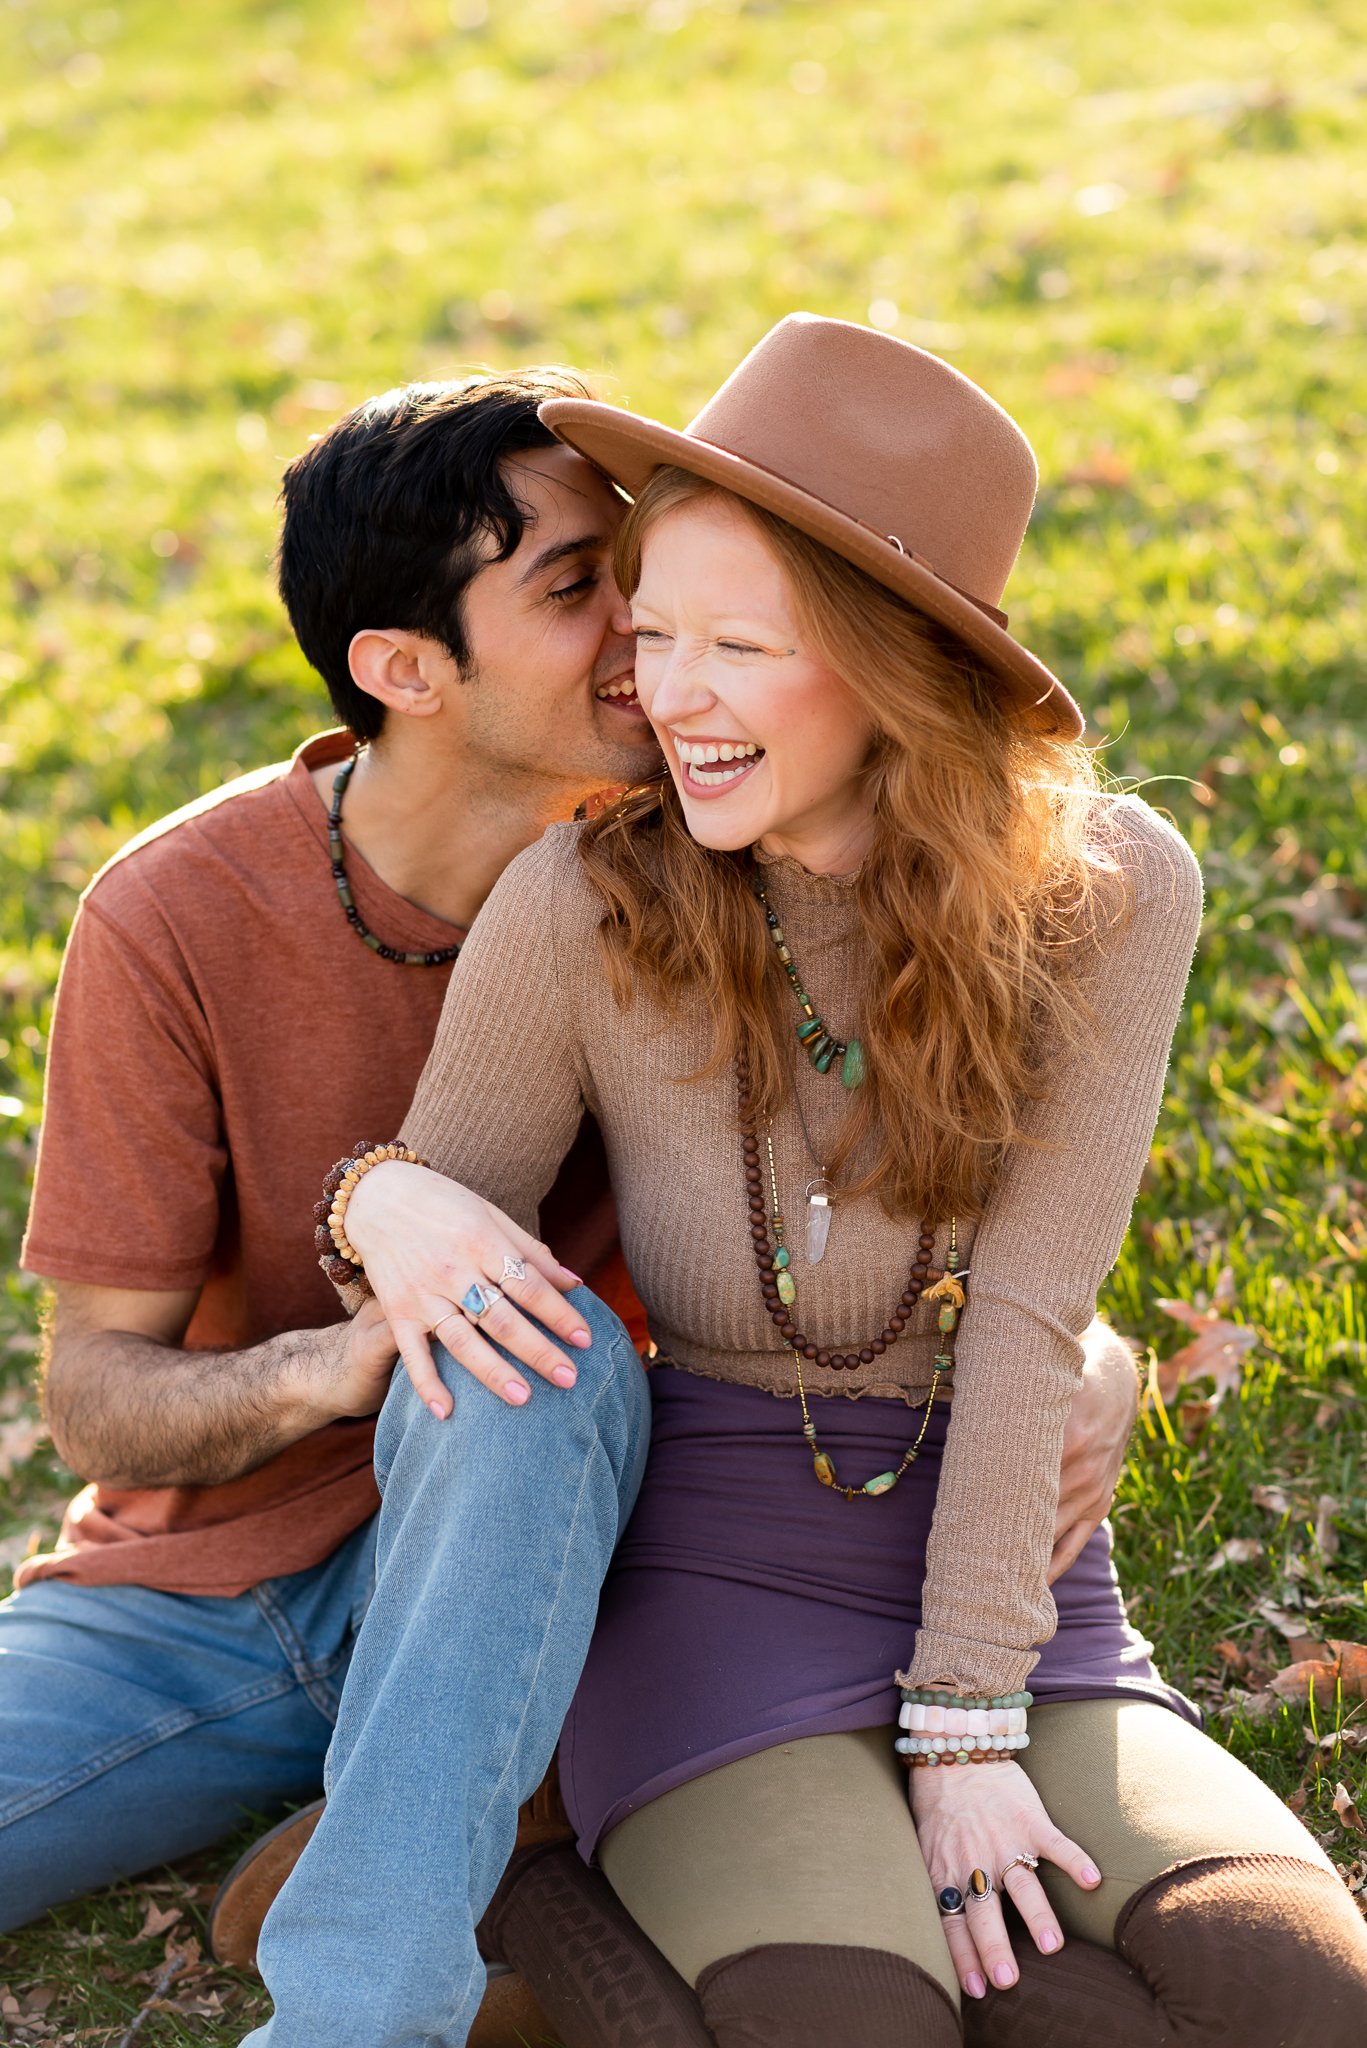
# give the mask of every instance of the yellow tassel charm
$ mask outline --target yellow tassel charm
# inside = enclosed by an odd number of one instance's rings
[[[965,1291],[962,1282],[966,1272],[963,1276],[949,1271],[932,1287],[926,1290],[924,1298],[929,1301],[944,1301],[956,1310],[962,1309],[965,1304]]]

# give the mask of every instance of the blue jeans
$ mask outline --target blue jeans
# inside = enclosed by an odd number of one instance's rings
[[[532,1399],[518,1411],[497,1400],[433,1346],[456,1407],[438,1424],[397,1372],[378,1424],[375,1463],[384,1501],[378,1518],[323,1565],[229,1601],[41,1583],[0,1606],[0,1650],[17,1650],[15,1677],[0,1655],[0,1925],[15,1924],[51,1902],[211,1840],[248,1809],[314,1792],[324,1751],[328,1810],[264,1927],[259,1960],[276,2008],[253,2048],[460,2048],[485,1985],[472,1931],[508,1860],[519,1806],[543,1777],[587,1651],[602,1580],[640,1484],[649,1436],[647,1380],[622,1323],[585,1289],[572,1296],[594,1336],[572,1391],[532,1380]]]

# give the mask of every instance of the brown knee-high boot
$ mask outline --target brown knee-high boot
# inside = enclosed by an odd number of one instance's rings
[[[1074,1940],[1055,1956],[1040,1956],[1024,1936],[1014,1944],[1021,1977],[1019,1985],[964,2004],[966,2048],[1116,2048],[1359,2048],[1367,2034],[1367,1928],[1339,1880],[1321,1868],[1287,1856],[1250,1856],[1198,1859],[1163,1873],[1128,1900],[1116,1923],[1116,1953]]]
[[[697,1989],[706,2023],[718,2048],[857,2048],[960,2048],[961,2025],[944,1989],[911,1961],[882,1950],[831,1945],[765,1945],[721,1959],[701,1972]]]
[[[479,1928],[481,1953],[511,1965],[524,1978],[565,2048],[714,2048],[696,1996],[622,1906],[600,1872],[586,1866],[572,1847],[553,1846],[517,1851]]]

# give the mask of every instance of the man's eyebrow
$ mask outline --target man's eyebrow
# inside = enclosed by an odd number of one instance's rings
[[[608,536],[600,533],[592,533],[574,537],[551,545],[537,553],[518,581],[517,587],[522,589],[560,562],[571,557],[605,549],[609,544]]]

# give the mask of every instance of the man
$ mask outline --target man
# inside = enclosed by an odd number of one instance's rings
[[[512,1814],[544,1770],[616,1532],[633,1496],[644,1441],[640,1378],[613,1316],[571,1295],[593,1338],[573,1391],[540,1385],[520,1412],[452,1384],[456,1415],[438,1426],[396,1377],[379,1457],[388,1480],[382,1517],[372,1474],[373,1420],[390,1384],[395,1347],[373,1307],[344,1323],[313,1258],[312,1211],[327,1166],[357,1142],[394,1136],[417,1078],[461,937],[508,860],[592,791],[651,771],[657,752],[630,685],[632,649],[610,570],[616,494],[535,419],[540,400],[580,387],[558,371],[393,392],[340,421],[287,474],[280,584],[299,640],[365,752],[338,792],[351,741],[338,734],[308,742],[291,765],[248,776],[143,834],[91,884],[73,929],[54,1019],[42,1148],[23,1262],[55,1285],[46,1410],[59,1451],[92,1484],[72,1505],[56,1551],[25,1564],[0,1628],[0,1929],[93,1887],[213,1841],[249,1811],[315,1795],[357,1638],[391,1675],[386,1729],[344,1744],[346,1769],[374,1801],[376,1862],[402,1888],[425,1852],[390,1826],[419,1773],[431,1785],[436,1838],[460,1850],[425,1873],[432,1910],[482,1911],[512,1844]],[[1060,1565],[1104,1512],[1133,1413],[1133,1375],[1115,1346],[1096,1352],[1070,1440]],[[543,1236],[624,1308],[600,1145],[587,1130],[542,1216]],[[423,1944],[417,1912],[402,1981],[428,2012],[476,2003],[482,1972],[461,1942]],[[431,1684],[459,1683],[470,1754],[423,1753]]]

